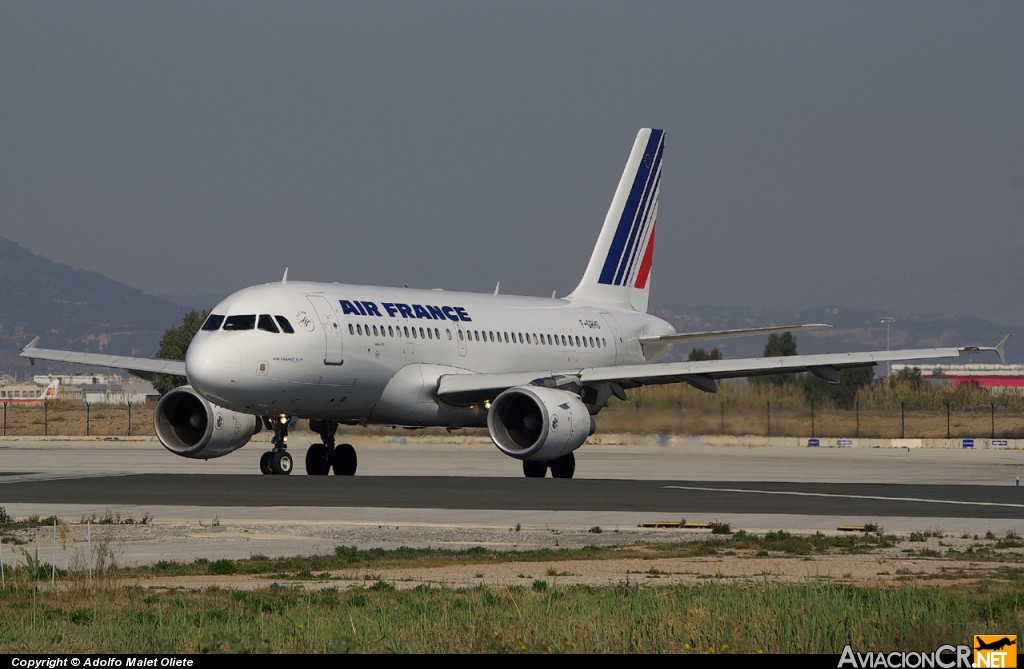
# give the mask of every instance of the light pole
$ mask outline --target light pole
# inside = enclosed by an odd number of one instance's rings
[[[896,320],[894,316],[885,316],[880,319],[880,322],[886,324],[886,352],[890,352],[890,329],[891,325]],[[891,361],[887,361],[887,377],[891,376]]]

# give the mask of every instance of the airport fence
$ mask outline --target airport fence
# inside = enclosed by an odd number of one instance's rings
[[[894,408],[863,408],[859,402],[847,409],[812,403],[802,406],[789,406],[766,400],[754,407],[751,403],[722,400],[715,405],[702,402],[691,407],[680,401],[676,407],[617,406],[602,411],[597,417],[598,429],[603,432],[659,434],[728,435],[738,436],[870,438],[1024,438],[1024,410],[992,403],[969,406],[947,405],[938,409],[913,407],[904,402]]]
[[[2,436],[154,436],[153,417],[156,402],[130,403],[122,405],[91,403],[62,400],[34,404],[2,404]]]
[[[920,407],[911,402],[901,402],[898,406],[884,408],[866,407],[860,401],[847,410],[824,404],[794,402],[781,398],[756,400],[748,397],[696,396],[675,398],[671,403],[657,402],[616,403],[597,415],[598,430],[604,433],[785,436],[803,437],[904,438],[1024,438],[1024,407],[993,402],[965,405],[949,403],[939,407]],[[2,404],[2,436],[93,436],[153,436],[154,401],[124,405],[96,404],[60,400],[36,405]],[[364,434],[393,433],[389,428],[367,428]]]

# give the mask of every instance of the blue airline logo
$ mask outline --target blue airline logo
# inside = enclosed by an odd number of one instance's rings
[[[464,307],[443,305],[445,306],[396,303],[383,303],[379,305],[372,301],[358,301],[340,300],[343,314],[384,317],[381,308],[386,312],[387,316],[415,319],[446,320],[468,322],[472,321]]]

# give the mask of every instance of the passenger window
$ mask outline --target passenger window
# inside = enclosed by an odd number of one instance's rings
[[[372,327],[374,336],[379,336],[378,333],[378,329],[377,325],[373,325]]]
[[[355,334],[354,328],[354,325],[351,323],[348,324],[348,328],[351,336]]]
[[[276,316],[277,321],[280,326],[282,332],[289,334],[293,334],[294,330],[289,321],[284,317],[280,315]]]
[[[464,341],[464,335],[462,329],[458,330],[458,336],[460,341]]]
[[[451,329],[446,329],[446,332],[448,340],[451,341],[452,339]],[[461,330],[460,332],[460,341],[461,339]]]
[[[404,326],[404,335],[406,339],[410,339],[410,335],[408,326]]]
[[[210,314],[202,326],[201,329],[205,331],[215,331],[219,329],[224,320],[224,315]]]
[[[394,335],[394,331],[393,326],[388,326],[388,333],[390,337],[393,337]]]
[[[229,330],[233,331],[252,330],[255,328],[256,320],[256,314],[242,315],[228,316],[225,321],[223,329],[227,331]]]
[[[361,324],[357,324],[356,327],[357,333],[361,336],[363,333],[362,326]]]
[[[265,314],[260,314],[258,322],[258,330],[274,333],[279,333],[279,330],[274,322],[273,318],[269,315]]]

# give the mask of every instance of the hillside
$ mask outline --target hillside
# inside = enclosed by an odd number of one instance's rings
[[[16,356],[20,348],[37,335],[42,337],[41,345],[50,348],[66,348],[85,351],[148,356],[155,354],[164,330],[180,321],[185,310],[170,301],[152,296],[95,273],[52,262],[28,251],[13,241],[0,237],[0,337],[0,371],[11,372],[28,368],[28,361]],[[36,364],[40,371],[48,371],[47,363]]]

